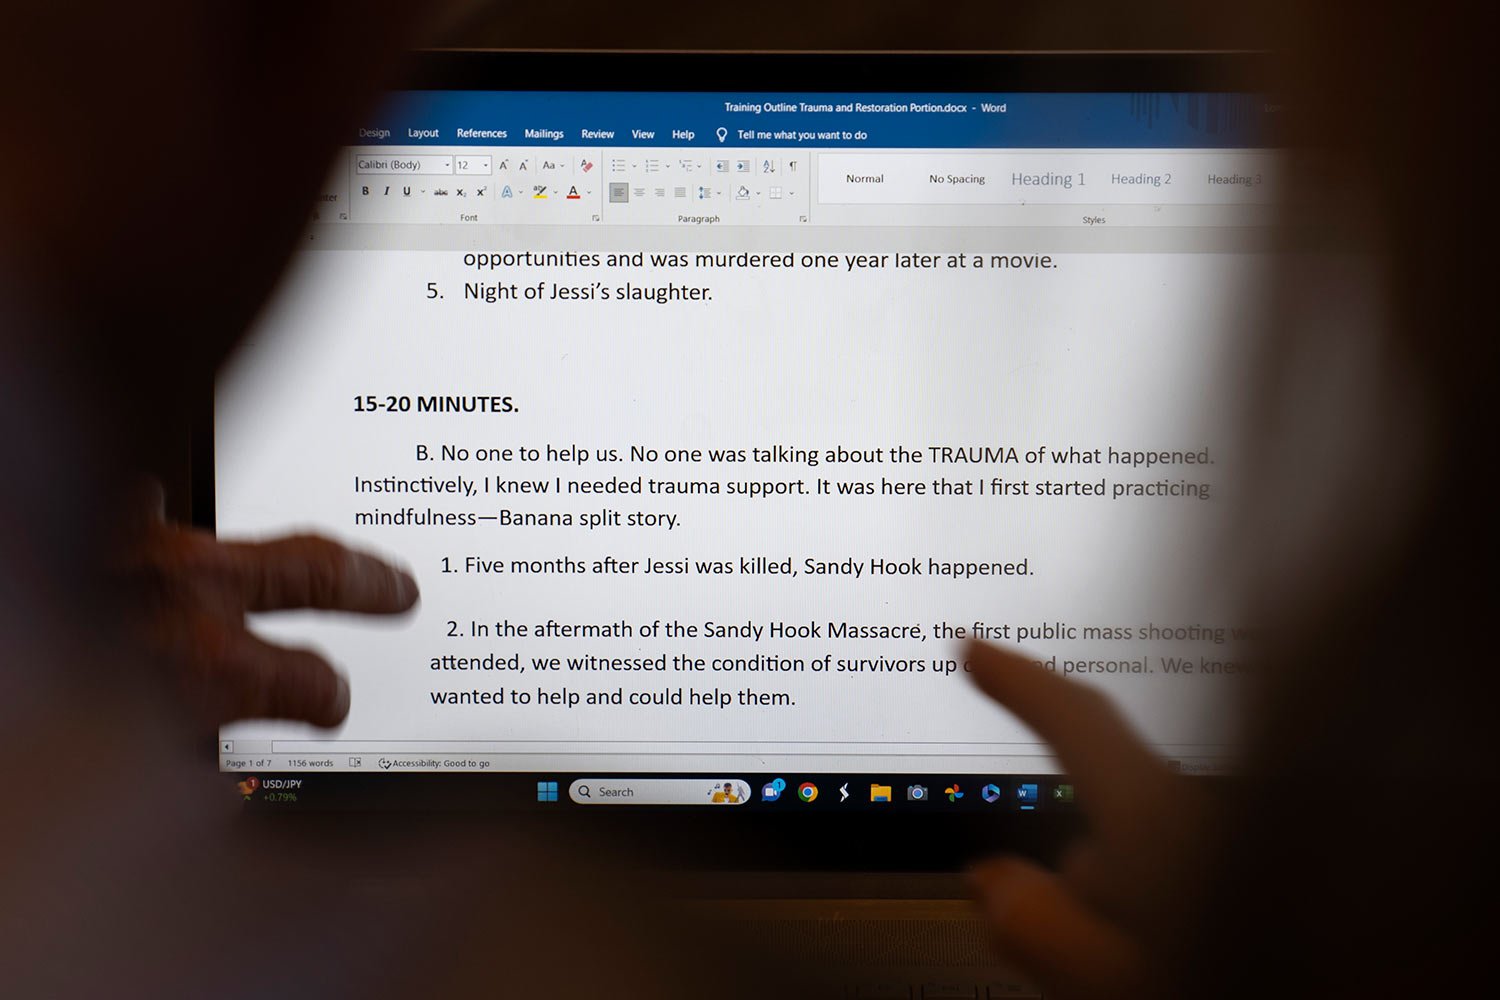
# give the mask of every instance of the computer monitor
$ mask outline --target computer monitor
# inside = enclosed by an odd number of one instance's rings
[[[548,811],[583,819],[632,810],[776,824],[833,816],[920,824],[1069,815],[1077,797],[1042,741],[968,683],[961,642],[974,636],[1022,650],[1040,666],[1106,691],[1161,754],[1190,774],[1232,769],[1232,716],[1249,624],[1236,619],[1230,574],[1204,556],[1234,492],[1234,377],[1257,318],[1277,195],[1276,116],[1251,56],[587,54],[424,53],[411,89],[393,94],[350,133],[313,205],[306,237],[278,296],[219,378],[195,480],[198,515],[226,537],[315,530],[409,565],[423,589],[420,607],[399,621],[268,615],[256,626],[275,639],[320,648],[350,677],[353,708],[337,730],[273,720],[238,721],[219,732],[218,759],[255,810],[415,804]]]

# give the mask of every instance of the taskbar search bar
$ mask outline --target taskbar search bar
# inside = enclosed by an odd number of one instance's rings
[[[583,778],[571,782],[568,791],[571,802],[583,805],[707,805],[728,806],[744,804],[751,799],[751,787],[744,779],[730,778],[713,779],[599,778]]]

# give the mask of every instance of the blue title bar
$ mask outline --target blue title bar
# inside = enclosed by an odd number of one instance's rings
[[[354,145],[654,146],[663,147],[1032,148],[1253,148],[1271,145],[1275,108],[1256,95],[1215,93],[809,94],[747,94],[743,93],[411,91],[394,94],[349,140]]]

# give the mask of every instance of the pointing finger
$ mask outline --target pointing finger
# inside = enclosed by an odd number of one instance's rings
[[[1095,688],[1069,681],[1013,652],[975,640],[965,650],[975,684],[1021,720],[1052,747],[1064,769],[1087,792],[1089,810],[1110,812],[1115,801],[1125,807],[1124,798],[1138,793],[1140,783],[1166,773],[1164,766],[1131,728],[1106,697]]]

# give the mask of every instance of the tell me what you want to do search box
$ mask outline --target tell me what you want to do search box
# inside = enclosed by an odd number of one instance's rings
[[[748,783],[741,779],[730,778],[714,779],[654,779],[582,778],[572,782],[569,787],[569,797],[574,803],[588,805],[737,805],[750,801],[751,792]]]
[[[821,153],[816,161],[819,204],[968,204],[1187,204],[1192,205],[1269,204],[1275,201],[1280,171],[1276,154],[1262,151],[1208,150],[1167,150],[1146,152],[862,153]]]

